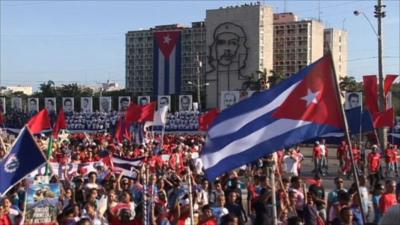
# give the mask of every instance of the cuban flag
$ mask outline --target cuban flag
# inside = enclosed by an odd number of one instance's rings
[[[181,31],[155,31],[154,34],[154,77],[153,79],[154,83],[154,91],[155,95],[163,95],[180,94],[181,84]]]
[[[343,131],[344,121],[341,111],[339,95],[336,90],[336,81],[330,53],[279,84],[264,92],[257,93],[225,110],[217,117],[208,132],[206,142],[201,157],[208,180],[213,180],[223,173],[239,167],[276,151],[328,133]]]

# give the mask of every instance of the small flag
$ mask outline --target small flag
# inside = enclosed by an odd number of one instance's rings
[[[64,113],[63,108],[61,108],[58,115],[56,123],[53,130],[53,135],[56,139],[58,136],[58,132],[62,129],[67,129],[67,123],[65,118],[65,114]]]
[[[25,126],[21,131],[19,135],[13,145],[10,152],[0,163],[0,194],[3,195],[10,189],[19,182],[26,176],[46,163],[46,159],[37,145],[31,134]]]
[[[142,107],[132,102],[126,111],[125,120],[128,124],[130,123],[139,121],[141,115],[142,109]]]
[[[115,133],[115,137],[117,141],[121,143],[123,140],[125,138],[129,140],[131,140],[131,134],[129,128],[129,126],[126,121],[122,118],[120,118],[117,124],[116,130]]]
[[[214,108],[203,115],[199,118],[199,123],[201,132],[202,131],[207,131],[208,129],[212,124],[214,120],[219,114],[220,112],[218,108]]]
[[[123,175],[134,178],[138,177],[137,176],[137,171],[139,171],[142,165],[144,158],[144,157],[133,159],[134,160],[124,159],[116,156],[112,156],[112,162],[115,170],[119,171],[123,173]]]
[[[27,125],[32,133],[35,134],[39,133],[44,130],[46,129],[50,129],[51,127],[50,119],[49,116],[48,111],[47,109],[43,109],[35,115],[28,121]]]
[[[166,124],[167,120],[168,106],[164,106],[158,110],[154,113],[153,121],[148,121],[145,123],[144,130],[145,130],[150,126],[163,126]]]
[[[140,123],[143,123],[147,121],[153,121],[154,117],[154,115],[156,107],[156,102],[152,102],[143,106],[142,105],[141,114],[139,120]]]

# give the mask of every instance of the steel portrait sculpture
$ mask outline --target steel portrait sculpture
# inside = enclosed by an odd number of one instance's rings
[[[213,43],[209,47],[208,63],[210,67],[210,70],[206,72],[209,73],[216,71],[218,77],[220,72],[226,72],[230,75],[237,74],[239,79],[245,79],[241,72],[246,66],[246,61],[248,56],[247,37],[245,32],[243,28],[236,24],[229,22],[224,22],[216,27],[213,34]]]

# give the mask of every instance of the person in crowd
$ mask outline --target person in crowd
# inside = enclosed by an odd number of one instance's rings
[[[374,216],[373,222],[376,223],[378,223],[382,215],[382,213],[379,206],[380,199],[384,191],[384,187],[381,183],[377,183],[374,187],[374,189],[372,195],[372,201]]]
[[[372,151],[368,154],[367,160],[368,166],[369,182],[371,187],[375,186],[379,181],[380,179],[380,167],[381,155],[377,152],[378,148],[377,145],[373,145],[372,147]]]
[[[314,168],[313,172],[317,174],[318,173],[322,174],[322,170],[321,165],[323,152],[322,151],[319,141],[316,141],[314,145],[313,151],[312,160],[314,163]]]
[[[318,211],[320,217],[325,220],[326,218],[326,209],[325,194],[325,190],[323,186],[322,181],[319,175],[317,173],[314,177],[315,183],[309,186],[309,193],[313,196],[313,200],[315,203],[316,208]]]
[[[396,185],[395,181],[391,180],[387,180],[385,183],[385,191],[381,196],[379,201],[379,205],[380,211],[382,214],[386,213],[389,208],[398,203],[397,201],[396,192],[395,194]]]

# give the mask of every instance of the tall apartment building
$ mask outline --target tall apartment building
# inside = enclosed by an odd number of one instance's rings
[[[274,58],[274,72],[288,76],[295,74],[300,70],[323,56],[324,52],[324,27],[322,23],[314,20],[298,20],[297,16],[292,13],[281,13],[277,14],[274,14],[274,48],[273,52]]]
[[[196,84],[199,77],[201,82],[204,81],[204,66],[198,69],[199,65],[198,61],[205,62],[206,53],[205,36],[205,29],[204,22],[193,22],[191,27],[187,27],[177,24],[157,26],[148,30],[129,31],[126,35],[126,89],[135,96],[144,95],[154,96],[155,90],[154,91],[155,73],[156,47],[155,38],[156,32],[180,32],[180,38],[176,44],[180,51],[178,57],[180,61],[180,67],[176,68],[179,72],[181,76],[180,84],[179,88],[180,92],[175,94],[189,94],[196,93],[197,87],[193,85],[189,85],[187,81],[191,81]]]
[[[328,52],[330,50],[332,54],[335,67],[336,74],[338,78],[347,76],[347,71],[348,49],[348,45],[347,47],[348,39],[348,32],[340,29],[334,28],[328,28],[324,30],[324,52]]]

